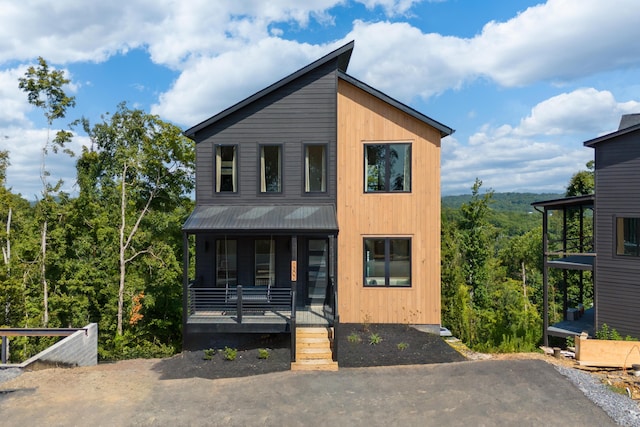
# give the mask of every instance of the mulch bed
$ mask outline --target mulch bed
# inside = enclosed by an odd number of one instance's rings
[[[455,350],[439,336],[419,331],[406,325],[388,324],[340,324],[336,332],[336,340],[338,347],[338,360],[340,368],[444,363],[468,360]],[[161,373],[161,379],[191,378],[196,377],[210,379],[242,377],[290,370],[290,338],[288,334],[260,336],[254,344],[238,350],[235,360],[225,360],[224,348],[217,348],[207,356],[204,351],[187,351],[160,361],[154,366],[155,370]],[[258,349],[268,349],[268,358],[261,359]]]

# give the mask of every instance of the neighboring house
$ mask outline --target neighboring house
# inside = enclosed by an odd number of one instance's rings
[[[437,332],[440,325],[440,140],[454,131],[344,73],[353,50],[353,41],[188,130],[184,134],[196,142],[196,208],[183,226],[185,254],[183,332],[185,349],[203,347],[212,334],[248,332],[292,332],[301,325],[333,326],[337,323],[407,323],[429,325]],[[188,255],[190,247],[195,249],[195,263]]]
[[[595,270],[596,329],[600,329],[605,323],[623,335],[630,335],[640,339],[640,317],[637,312],[640,305],[640,114],[622,116],[618,131],[584,142],[585,146],[595,148],[595,248],[597,255]]]
[[[595,194],[591,195],[533,203],[536,208],[544,208],[543,224],[544,268],[543,280],[544,296],[544,339],[547,346],[549,336],[567,337],[585,331],[592,335],[605,324],[622,334],[640,338],[640,317],[636,314],[640,303],[640,193],[640,114],[623,115],[618,131],[584,142],[585,146],[595,148]],[[559,275],[563,294],[563,318],[561,322],[550,325],[548,312],[552,299],[548,294],[550,278],[554,269],[560,269],[563,274]],[[580,293],[567,297],[568,276],[577,272]],[[587,307],[584,317],[578,307],[584,303],[587,295],[592,296],[593,308]],[[550,226],[554,213],[557,227]],[[585,270],[592,272],[591,278],[584,275]],[[553,238],[554,232],[558,239]]]

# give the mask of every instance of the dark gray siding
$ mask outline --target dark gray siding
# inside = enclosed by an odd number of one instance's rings
[[[637,311],[640,304],[640,258],[616,256],[616,233],[615,226],[616,216],[640,217],[640,132],[634,132],[599,143],[595,146],[596,168],[596,295],[597,312],[596,328],[601,329],[603,322],[624,335],[628,334],[640,338],[640,318]]]
[[[335,60],[308,73],[202,130],[196,134],[196,204],[223,204],[244,205],[270,203],[283,204],[328,203],[335,202],[336,186],[336,65]],[[327,193],[319,194],[304,194],[303,145],[307,143],[326,143],[328,147],[327,159],[328,169]],[[259,194],[259,148],[260,144],[281,144],[283,151],[283,192],[278,194]],[[238,194],[214,193],[215,144],[239,144],[238,161]]]

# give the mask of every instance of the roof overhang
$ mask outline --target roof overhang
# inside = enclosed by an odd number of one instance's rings
[[[256,205],[239,206],[221,205],[205,205],[197,206],[183,225],[183,232],[192,234],[206,232],[232,234],[281,234],[304,233],[316,233],[337,234],[338,230],[335,205]]]
[[[630,126],[602,136],[586,141],[582,144],[587,147],[594,147],[598,144],[615,138],[620,136],[640,130],[640,124]]]
[[[588,194],[590,195],[585,195],[542,201],[535,202],[531,204],[534,208],[559,209],[573,207],[577,207],[581,206],[588,207],[593,206],[595,202],[595,194]]]

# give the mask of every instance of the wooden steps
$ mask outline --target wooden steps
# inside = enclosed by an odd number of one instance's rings
[[[338,371],[338,366],[337,362],[333,361],[333,328],[317,327],[300,327],[296,329],[296,362],[291,363],[291,370],[298,371]]]

